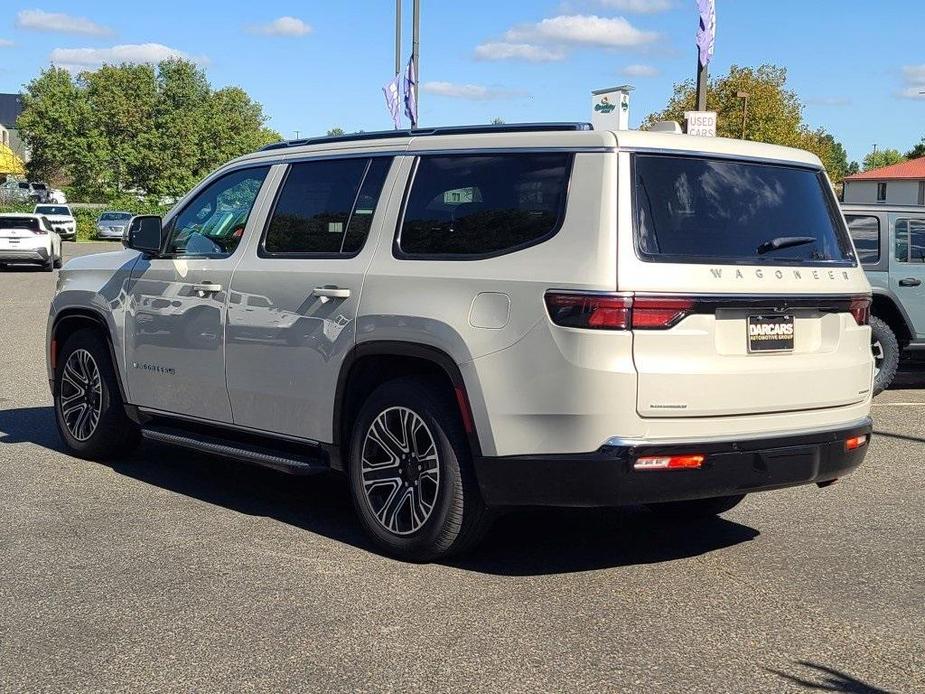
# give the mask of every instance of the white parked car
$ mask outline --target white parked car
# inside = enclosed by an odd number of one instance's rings
[[[102,239],[121,240],[125,230],[133,215],[129,212],[119,211],[106,211],[101,214],[96,223],[96,234],[97,238]]]
[[[76,240],[77,232],[77,223],[70,207],[66,205],[52,204],[40,204],[35,206],[34,210],[34,214],[43,216],[49,221],[56,232],[65,240]]]
[[[0,215],[0,267],[5,267],[7,263],[25,263],[38,264],[48,271],[61,267],[62,257],[61,238],[53,229],[46,217],[34,214],[5,213]]]

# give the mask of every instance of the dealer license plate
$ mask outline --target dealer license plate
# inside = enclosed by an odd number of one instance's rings
[[[748,319],[748,352],[792,351],[794,347],[794,317],[790,315],[750,315]]]

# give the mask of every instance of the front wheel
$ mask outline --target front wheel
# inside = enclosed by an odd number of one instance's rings
[[[422,378],[402,378],[385,383],[372,393],[361,409],[355,423],[349,449],[349,478],[354,507],[367,534],[388,554],[412,561],[427,561],[462,552],[476,543],[487,529],[490,519],[472,470],[468,445],[451,398],[444,394],[438,384]]]
[[[647,505],[650,511],[668,520],[681,520],[685,521],[702,520],[714,517],[731,509],[740,503],[745,495],[732,495],[719,497],[652,504]]]
[[[139,427],[126,416],[108,346],[104,338],[93,330],[79,330],[68,338],[57,357],[55,372],[54,395],[55,416],[58,432],[65,445],[77,456],[93,460],[106,460],[127,454],[136,446],[140,438]]]

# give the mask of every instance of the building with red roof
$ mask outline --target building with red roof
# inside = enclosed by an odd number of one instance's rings
[[[845,203],[873,203],[911,205],[925,205],[925,156],[896,164],[867,171],[845,177],[843,198]]]

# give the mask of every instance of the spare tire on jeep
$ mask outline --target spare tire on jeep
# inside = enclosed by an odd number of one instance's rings
[[[895,334],[888,324],[880,318],[872,315],[870,319],[871,335],[871,346],[875,362],[875,371],[873,395],[877,395],[889,387],[895,377],[899,361],[900,348]]]

